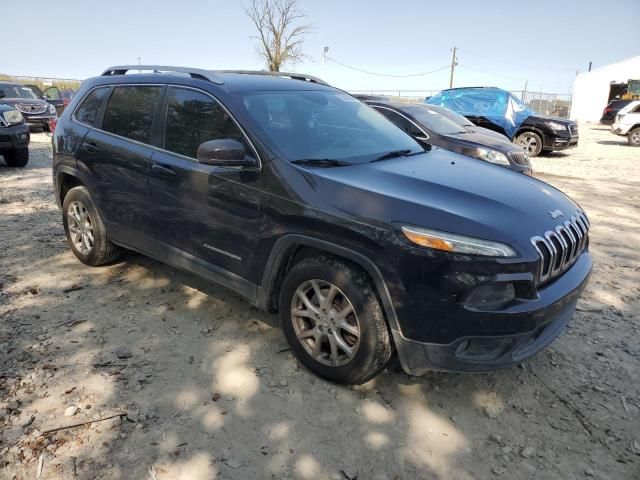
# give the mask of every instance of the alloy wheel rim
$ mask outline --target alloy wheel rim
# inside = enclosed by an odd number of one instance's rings
[[[524,147],[525,150],[529,153],[534,153],[537,148],[537,140],[534,136],[529,134],[524,134],[526,135],[521,136],[519,140],[518,144]]]
[[[634,132],[632,135],[632,142],[638,144],[640,144],[640,132]]]
[[[338,287],[331,283],[323,280],[314,279],[305,282],[296,289],[291,304],[291,317],[296,337],[307,353],[317,361],[325,365],[337,367],[345,365],[352,361],[358,350],[361,336],[360,325],[355,310],[350,300]]]
[[[84,255],[88,255],[93,248],[94,242],[94,233],[92,220],[85,206],[80,201],[75,201],[70,204],[67,213],[68,227],[71,241],[78,252]]]

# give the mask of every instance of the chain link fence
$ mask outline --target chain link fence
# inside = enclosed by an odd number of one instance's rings
[[[537,92],[523,90],[510,92],[519,98],[532,109],[539,114],[556,116],[564,118],[568,118],[571,107],[572,95],[568,94]],[[423,103],[425,99],[440,92],[442,90],[397,90],[383,89],[379,90],[371,89],[363,89],[361,90],[349,90],[349,93],[354,94],[385,97],[389,100],[412,103]]]

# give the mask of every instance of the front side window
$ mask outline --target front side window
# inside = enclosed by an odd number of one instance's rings
[[[332,90],[296,90],[285,91],[254,92],[241,94],[241,100],[249,115],[258,125],[272,143],[291,160],[322,159],[333,159],[353,163],[361,163],[391,151],[406,150],[417,153],[424,150],[418,143],[375,110],[347,94]]]
[[[169,91],[167,107],[164,147],[168,151],[196,159],[198,147],[203,143],[211,140],[226,139],[232,139],[243,143],[248,152],[248,146],[241,131],[232,119],[215,99],[203,93],[187,89],[172,87]]]
[[[98,113],[103,101],[109,90],[106,86],[102,88],[98,88],[92,91],[83,101],[75,113],[76,120],[90,126],[95,126],[96,124]]]
[[[115,87],[107,105],[102,127],[103,130],[126,138],[144,143],[150,143],[154,111],[162,89],[157,86],[124,86]]]

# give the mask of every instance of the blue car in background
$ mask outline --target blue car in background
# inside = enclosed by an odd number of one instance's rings
[[[543,152],[562,150],[577,146],[579,137],[577,122],[557,117],[539,115],[517,97],[511,93],[495,87],[466,87],[445,90],[424,100],[426,104],[445,107],[462,115],[479,127],[490,129],[506,136],[515,143],[523,147],[528,153],[530,157],[536,156]]]

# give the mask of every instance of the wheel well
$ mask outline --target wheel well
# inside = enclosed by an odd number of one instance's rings
[[[76,177],[70,174],[62,173],[58,178],[60,201],[61,206],[65,197],[69,190],[77,186],[83,186],[83,183]]]
[[[278,301],[281,286],[286,275],[293,267],[305,259],[317,257],[329,257],[337,259],[362,272],[368,279],[374,292],[379,297],[375,283],[373,279],[365,269],[355,262],[343,256],[317,248],[305,245],[296,245],[288,248],[278,266],[278,270],[272,278],[272,290],[270,291],[268,310],[275,313],[278,309]]]

